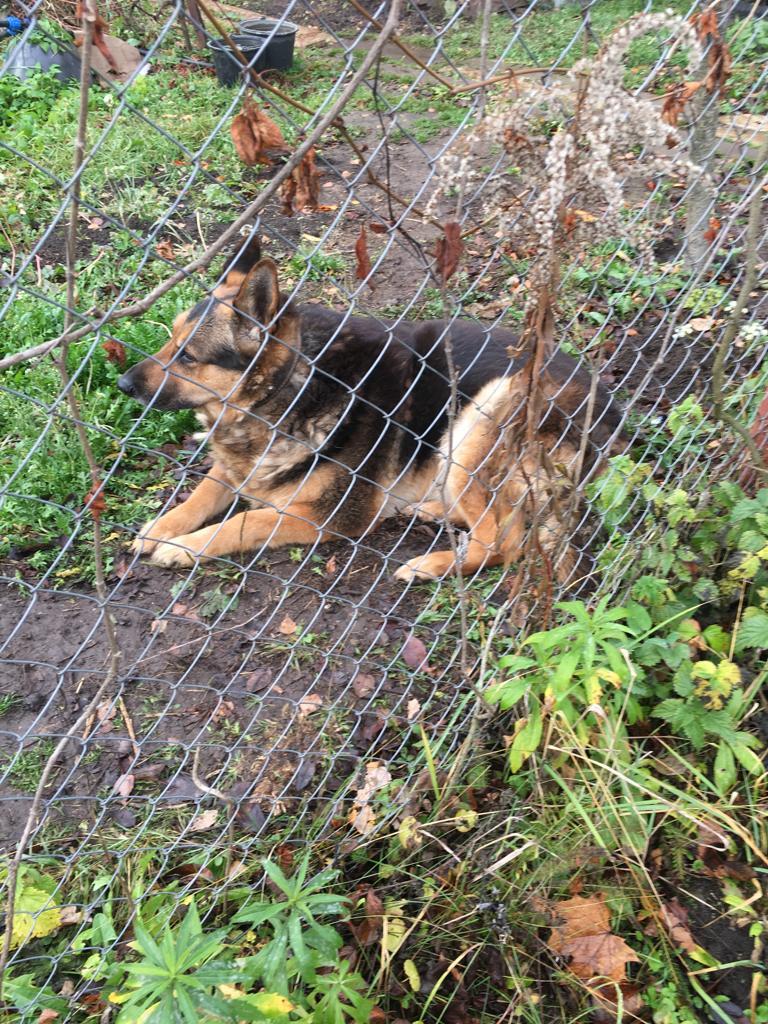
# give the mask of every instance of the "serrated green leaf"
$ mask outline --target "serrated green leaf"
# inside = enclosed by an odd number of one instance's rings
[[[768,648],[768,613],[755,609],[747,609],[739,625],[736,640],[736,650],[740,652],[747,649],[762,648]]]

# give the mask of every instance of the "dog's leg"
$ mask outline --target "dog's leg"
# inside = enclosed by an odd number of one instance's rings
[[[200,526],[209,519],[225,510],[233,501],[235,492],[223,467],[216,463],[193,491],[188,499],[160,517],[145,524],[131,547],[135,554],[151,554],[160,542],[186,535]]]
[[[504,558],[495,548],[498,526],[495,514],[488,504],[488,494],[485,488],[463,467],[454,463],[450,470],[448,482],[448,493],[458,495],[450,519],[460,522],[469,529],[470,534],[466,552],[461,562],[462,572],[471,573],[481,568],[498,564]],[[439,578],[455,567],[453,551],[434,552],[411,559],[395,572],[395,578],[405,582],[414,578],[427,579]]]
[[[315,507],[310,503],[294,503],[283,510],[267,509],[258,509],[241,513],[220,524],[216,524],[186,535],[178,536],[170,543],[158,544],[152,555],[152,560],[156,565],[190,567],[199,558],[219,557],[242,553],[266,545],[271,548],[287,544],[309,544],[327,536],[315,519],[319,518]]]

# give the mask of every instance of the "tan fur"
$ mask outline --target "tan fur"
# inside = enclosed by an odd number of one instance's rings
[[[163,566],[191,566],[199,558],[238,556],[265,546],[312,543],[342,533],[334,527],[336,497],[342,504],[355,477],[354,463],[312,462],[312,453],[318,451],[337,423],[338,409],[321,410],[310,419],[284,427],[280,407],[269,413],[268,399],[275,382],[288,374],[300,386],[307,367],[297,360],[302,347],[299,317],[291,306],[281,309],[275,264],[261,259],[250,272],[232,271],[214,294],[217,301],[202,320],[191,312],[177,316],[169,343],[131,371],[140,380],[142,395],[162,397],[166,408],[192,407],[209,436],[215,464],[185,502],[144,526],[133,548]],[[452,521],[468,535],[459,542],[461,569],[465,574],[519,558],[532,520],[540,550],[555,561],[559,576],[573,571],[574,559],[563,539],[563,511],[578,453],[574,443],[542,428],[534,452],[522,444],[526,382],[525,374],[491,380],[464,407],[436,453],[416,470],[397,465],[389,458],[374,486],[356,495],[343,535],[362,537],[385,518],[409,507],[424,518]],[[411,559],[394,574],[399,580],[440,577],[456,568],[453,551],[443,549]],[[545,395],[569,415],[583,403],[583,388],[568,384]],[[247,369],[233,367],[215,354],[235,330]],[[239,315],[242,306],[253,293],[259,294],[259,323]],[[206,526],[213,519],[234,508],[240,498],[257,507]],[[280,485],[275,481],[310,461],[304,476]]]

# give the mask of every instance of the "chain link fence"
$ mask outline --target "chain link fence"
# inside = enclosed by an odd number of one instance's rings
[[[119,374],[166,343],[172,321],[224,282],[228,261],[255,231],[277,265],[284,292],[340,311],[390,325],[440,317],[476,317],[485,327],[521,328],[532,242],[513,215],[500,231],[483,204],[504,173],[526,190],[528,156],[502,169],[490,154],[474,194],[459,197],[464,254],[446,290],[440,283],[434,255],[456,198],[433,200],[440,162],[499,93],[556,83],[629,15],[658,6],[622,0],[568,4],[405,2],[393,28],[388,5],[330,0],[230,5],[211,0],[99,4],[99,22],[83,22],[74,4],[43,0],[11,9],[15,34],[0,50],[5,115],[0,111],[0,344],[2,620],[0,627],[0,831],[7,856],[24,865],[56,862],[60,882],[98,862],[108,880],[125,859],[140,855],[146,893],[174,872],[190,887],[216,856],[236,858],[317,840],[343,854],[402,819],[434,774],[465,766],[489,647],[511,650],[527,621],[541,621],[557,599],[624,592],[645,539],[659,528],[640,476],[623,478],[634,497],[617,530],[605,502],[585,501],[569,538],[582,557],[569,579],[522,583],[518,565],[403,585],[393,575],[407,560],[449,546],[445,525],[402,512],[363,536],[267,547],[174,570],[153,565],[129,548],[145,521],[179,505],[209,469],[208,438],[188,413],[142,408],[117,390]],[[741,278],[756,149],[767,136],[768,8],[729,1],[716,5],[734,63],[725,90],[697,112],[713,124],[707,156],[717,191],[700,215],[699,236],[716,222],[717,244],[695,260],[683,229],[690,192],[685,178],[646,180],[640,166],[626,184],[628,222],[656,222],[650,261],[619,236],[582,249],[563,269],[555,337],[620,403],[634,464],[644,464],[655,481],[694,491],[733,469],[734,441],[710,416],[712,367]],[[768,384],[764,292],[757,288],[725,366],[727,407],[749,425]],[[664,99],[680,54],[661,30],[630,50],[627,86]],[[22,75],[19,44],[60,57],[67,31],[85,26],[86,39],[71,59],[93,52],[93,81]],[[279,126],[284,145],[249,167],[238,158],[230,130],[247,96]],[[295,181],[296,151],[315,146],[318,194],[304,206],[278,180]],[[274,19],[250,50],[238,26],[249,14]],[[40,965],[14,942],[10,960],[21,974]],[[281,60],[296,31],[293,66],[275,70],[263,64]],[[676,12],[691,16],[706,5],[675,3]]]

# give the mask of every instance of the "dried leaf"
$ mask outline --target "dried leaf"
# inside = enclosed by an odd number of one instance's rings
[[[708,316],[690,319],[688,323],[694,330],[701,331],[710,331],[716,324],[715,318]]]
[[[108,32],[109,27],[106,21],[96,12],[92,27],[92,43],[102,55],[107,62],[110,68],[114,71],[118,70],[116,62],[104,38],[105,32]],[[82,0],[79,0],[76,9],[76,20],[82,24],[84,13],[83,4]]]
[[[279,632],[282,634],[287,636],[296,633],[298,627],[295,621],[290,616],[286,615],[281,622],[279,626]]]
[[[211,722],[217,722],[230,717],[234,714],[235,706],[233,702],[231,701],[221,699],[214,710],[211,715]]]
[[[95,480],[91,489],[85,497],[85,504],[93,518],[98,521],[101,515],[106,509],[106,503],[104,494],[102,481]]]
[[[334,554],[326,563],[325,567],[325,571],[327,575],[332,576],[337,572],[337,564],[336,557]]]
[[[460,225],[454,221],[444,223],[444,235],[437,240],[436,259],[438,272],[444,285],[452,277],[458,266],[463,250]]]
[[[427,651],[423,642],[419,639],[411,634],[407,639],[402,649],[401,656],[406,665],[413,670],[422,670],[428,672],[430,667],[427,664]]]
[[[672,126],[677,126],[679,116],[688,102],[701,86],[702,82],[679,83],[666,95],[662,109],[662,120]]]
[[[375,688],[375,680],[372,675],[362,673],[357,675],[352,684],[352,688],[354,693],[359,699],[363,699],[371,694]]]
[[[575,896],[557,904],[554,909],[562,923],[552,930],[548,942],[550,949],[558,955],[569,958],[569,970],[578,977],[587,981],[594,978],[609,978],[616,982],[626,981],[626,963],[639,962],[639,957],[621,938],[610,931],[610,914],[605,898]]]
[[[378,234],[386,234],[388,230],[387,226],[378,222],[373,222],[369,226],[372,233]]]
[[[704,83],[710,93],[716,92],[721,95],[725,84],[730,73],[732,61],[729,49],[722,39],[720,32],[716,9],[712,6],[691,18],[700,40],[707,51],[707,57],[709,69]]]
[[[42,1010],[37,1019],[37,1024],[49,1024],[59,1018],[59,1012],[49,1008]]]
[[[699,948],[687,926],[688,914],[686,910],[675,897],[668,902],[662,903],[660,909],[660,918],[672,941],[674,943],[687,952],[692,952]]]
[[[215,808],[211,808],[197,815],[190,824],[189,829],[194,832],[205,831],[213,827],[217,820],[219,815],[219,810]]]
[[[378,761],[371,761],[366,766],[366,774],[364,782],[355,795],[355,801],[349,816],[349,821],[358,832],[365,835],[371,831],[375,823],[375,816],[370,806],[370,802],[375,793],[384,788],[393,780],[388,769]]]
[[[350,923],[350,927],[358,942],[363,946],[373,945],[383,934],[384,904],[373,888],[369,888],[365,895],[364,918],[359,923],[354,919]]]
[[[101,346],[105,353],[108,361],[123,368],[126,364],[126,353],[124,345],[121,342],[111,339],[101,344]]]
[[[323,700],[320,694],[314,693],[308,695],[301,700],[298,705],[299,717],[304,718],[320,709],[323,705]]]
[[[175,258],[175,254],[172,242],[168,239],[164,239],[157,243],[155,248],[158,255],[168,260],[172,260]]]
[[[231,133],[234,145],[240,160],[248,166],[252,166],[258,163],[269,163],[273,159],[267,151],[283,150],[287,148],[279,126],[250,100],[245,101],[242,111],[232,120]]]
[[[623,1023],[642,1020],[641,1014],[645,1006],[639,987],[631,983],[622,983],[618,985],[607,982],[603,985],[590,986],[589,991],[595,1006],[594,1020],[595,1024],[615,1024],[620,1018]],[[619,1003],[617,988],[621,994],[621,1002]]]
[[[135,783],[135,776],[130,773],[126,773],[118,777],[113,785],[112,790],[116,795],[126,798],[130,795],[133,790]]]
[[[370,278],[371,271],[372,267],[367,247],[367,239],[364,225],[361,225],[360,232],[355,245],[356,265],[356,279],[367,281],[369,288],[374,291],[374,286]]]
[[[295,211],[310,210],[319,210],[319,172],[315,163],[315,150],[312,146],[305,155],[300,163],[283,183],[281,187],[281,195],[283,202],[283,215],[292,216]]]
[[[709,217],[708,228],[703,234],[704,240],[710,243],[710,244],[714,242],[722,226],[720,220],[716,217]]]
[[[407,720],[409,723],[414,721],[419,715],[421,711],[421,703],[415,698],[408,701],[407,706]]]

